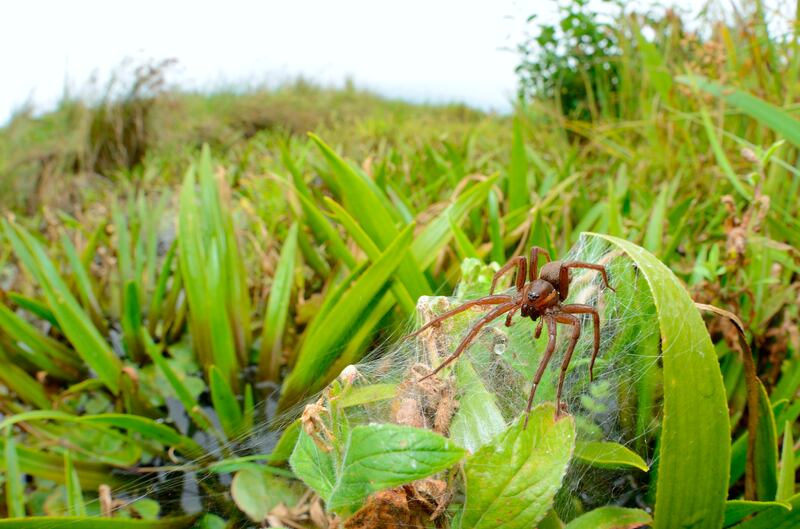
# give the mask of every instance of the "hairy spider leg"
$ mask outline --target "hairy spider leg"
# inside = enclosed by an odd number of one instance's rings
[[[467,302],[436,317],[411,334],[407,335],[404,340],[418,335],[429,328],[436,325],[449,318],[470,308],[477,306],[487,306],[503,304],[512,301],[512,296],[506,295],[492,295]]]
[[[472,342],[484,326],[499,317],[506,312],[519,306],[514,303],[507,303],[497,307],[477,321],[459,344],[455,351],[430,373],[420,379],[420,381],[424,380],[436,374],[459,357],[463,352]]]
[[[544,249],[537,246],[531,248],[530,258],[529,279],[531,282],[538,278],[538,258],[540,254],[545,257],[547,262],[551,262],[551,258],[548,252]]]
[[[580,304],[571,304],[569,305],[564,305],[560,308],[563,312],[571,314],[591,314],[593,319],[594,337],[593,352],[591,358],[589,370],[590,374],[590,381],[593,381],[593,368],[599,352],[600,338],[600,327],[599,314],[592,306]]]
[[[494,293],[498,280],[505,274],[511,270],[516,266],[517,270],[515,285],[517,291],[520,291],[524,285],[527,273],[527,259],[523,256],[516,256],[511,259],[493,275],[490,291],[490,295]]]
[[[555,348],[557,333],[557,326],[554,320],[549,316],[543,316],[543,321],[545,321],[548,327],[549,339],[545,352],[534,376],[532,382],[532,386],[526,409],[526,416],[523,428],[524,430],[527,426],[530,412],[537,387],[540,381],[545,369],[551,358]]]
[[[560,274],[559,283],[560,296],[562,301],[568,296],[569,286],[569,269],[573,268],[588,269],[599,271],[606,287],[615,292],[617,291],[609,284],[605,267],[601,265],[576,261],[569,261],[562,264],[558,274]]]
[[[566,373],[568,367],[576,345],[581,333],[580,319],[570,314],[564,313],[559,313],[554,316],[557,322],[567,324],[573,327],[572,335],[569,342],[568,348],[561,365],[557,393],[557,407],[556,414],[559,415],[561,411],[561,397],[563,385]]]

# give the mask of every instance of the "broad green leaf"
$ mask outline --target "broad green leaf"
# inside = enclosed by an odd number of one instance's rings
[[[227,381],[216,367],[212,365],[209,370],[210,380],[210,387],[212,403],[226,437],[230,440],[236,439],[241,432],[242,418],[242,413],[234,393]]]
[[[66,489],[66,499],[68,514],[71,516],[86,516],[86,509],[83,497],[81,492],[81,488],[78,474],[75,469],[72,460],[71,453],[67,450],[64,454],[64,466]]]
[[[298,428],[299,435],[294,449],[289,459],[289,463],[295,475],[301,479],[305,484],[319,494],[325,501],[329,500],[336,485],[337,477],[332,451],[326,451],[320,448],[308,434]]]
[[[303,493],[303,488],[298,481],[293,482],[277,476],[266,470],[261,466],[251,464],[246,468],[236,472],[231,484],[231,495],[238,508],[252,520],[256,522],[262,522],[274,507],[281,503],[292,508],[299,500]]]
[[[795,529],[800,526],[800,493],[789,498],[788,502],[790,506],[790,511],[783,504],[765,509],[752,518],[737,526],[737,529]]]
[[[456,463],[464,456],[465,452],[451,441],[431,431],[405,426],[390,424],[376,424],[378,425],[357,426],[352,429],[344,454],[344,458],[338,473],[337,480],[326,503],[330,510],[336,510],[358,503],[373,492],[394,487],[427,477],[450,467]]]
[[[697,75],[677,76],[678,81],[684,84],[698,88],[715,96],[738,108],[742,112],[755,119],[773,130],[796,146],[800,148],[800,122],[784,110],[741,90],[714,82]]]
[[[570,415],[555,419],[555,407],[551,404],[543,404],[531,410],[526,429],[522,417],[489,444],[484,446],[467,459],[464,469],[466,485],[466,498],[462,516],[462,527],[474,529],[527,529],[533,526],[547,514],[553,503],[555,495],[560,487],[573,451],[575,440],[575,421]]]
[[[772,501],[776,499],[778,480],[778,467],[777,430],[774,416],[768,395],[762,383],[758,381],[759,392],[758,423],[756,431],[755,452],[755,473],[757,498],[761,501]]]
[[[295,270],[298,227],[298,223],[293,223],[288,232],[283,244],[278,262],[273,278],[263,324],[259,364],[262,376],[268,380],[277,381],[279,376],[280,362],[282,356],[282,341],[289,312],[291,292]]]
[[[729,500],[726,504],[725,515],[723,527],[729,527],[739,522],[752,515],[768,509],[776,508],[781,508],[785,511],[791,510],[791,504],[780,502],[767,502],[740,500]]]
[[[575,451],[575,458],[589,465],[602,468],[636,468],[646,472],[649,470],[647,463],[637,454],[628,448],[618,443],[606,441],[593,441],[585,442],[577,441]]]
[[[654,529],[674,528],[689,525],[698,528],[718,528],[722,522],[726,500],[730,455],[730,431],[727,402],[716,353],[703,321],[691,298],[675,275],[651,254],[627,241],[606,235],[588,234],[592,238],[603,239],[622,249],[634,262],[650,287],[658,315],[662,348],[664,399],[656,490]]]
[[[458,401],[458,409],[452,420],[449,431],[450,438],[459,445],[474,453],[506,428],[506,423],[493,395],[485,387],[468,359],[464,359],[456,363],[455,369],[460,395]]]
[[[646,512],[640,509],[627,508],[615,506],[603,506],[595,509],[576,518],[567,524],[564,529],[632,529],[645,526],[652,523],[652,517]]]
[[[199,515],[187,515],[189,516],[171,517],[164,518],[157,520],[110,518],[103,518],[95,516],[37,517],[21,519],[10,519],[0,520],[0,529],[57,529],[61,528],[78,529],[186,529],[191,527]]]
[[[319,389],[327,382],[323,376],[341,353],[341,345],[353,329],[372,300],[380,293],[403,258],[411,243],[414,225],[412,224],[405,228],[387,248],[342,295],[335,305],[324,316],[324,320],[314,326],[314,332],[305,339],[301,347],[296,365],[285,381],[279,405],[281,410]]]
[[[780,468],[778,480],[778,487],[776,497],[777,500],[788,500],[795,492],[795,475],[796,467],[795,463],[794,444],[792,433],[792,425],[789,421],[785,421]]]
[[[10,517],[22,517],[26,516],[24,494],[24,489],[16,445],[11,427],[5,429],[5,445],[3,453],[5,466],[5,476],[6,508]]]

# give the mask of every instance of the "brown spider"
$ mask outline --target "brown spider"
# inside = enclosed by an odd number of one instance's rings
[[[599,271],[606,287],[615,291],[609,284],[605,268],[601,265],[577,261],[551,261],[549,254],[542,248],[532,247],[530,257],[530,266],[525,256],[514,257],[494,274],[489,295],[463,304],[438,316],[407,337],[413,337],[457,314],[478,306],[495,306],[490,312],[482,317],[473,325],[452,354],[424,378],[434,375],[458,358],[473,341],[485,325],[507,313],[505,325],[510,328],[514,314],[519,310],[522,317],[529,317],[534,321],[541,317],[534,333],[535,339],[540,336],[543,323],[547,323],[549,339],[544,355],[533,378],[532,387],[527,405],[525,427],[537,387],[555,349],[558,323],[572,325],[572,333],[562,365],[558,384],[556,414],[561,413],[561,393],[566,372],[581,331],[580,321],[574,314],[592,314],[594,326],[594,346],[589,368],[590,380],[593,380],[593,367],[599,351],[600,336],[599,331],[599,314],[593,307],[583,304],[560,304],[568,296],[570,279],[569,270],[575,267]],[[498,280],[516,266],[515,293],[494,295],[494,291]],[[541,268],[541,274],[537,274],[539,256],[546,257],[547,263]]]

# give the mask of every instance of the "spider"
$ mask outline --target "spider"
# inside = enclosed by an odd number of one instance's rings
[[[593,367],[599,351],[600,337],[599,314],[592,306],[581,304],[562,304],[569,294],[570,270],[576,268],[596,270],[600,273],[606,287],[615,291],[609,284],[604,266],[580,261],[552,261],[548,252],[539,247],[532,247],[529,260],[524,256],[516,256],[496,272],[492,280],[490,295],[469,301],[436,317],[408,337],[413,337],[457,314],[474,307],[494,307],[471,327],[452,354],[424,378],[432,376],[457,359],[474,340],[485,325],[507,313],[505,327],[511,327],[514,315],[519,311],[522,318],[528,317],[533,321],[540,320],[534,332],[535,339],[540,337],[544,323],[548,327],[549,340],[544,354],[534,376],[526,410],[525,428],[537,387],[555,349],[558,323],[571,325],[572,331],[566,354],[562,362],[558,385],[556,415],[561,413],[561,396],[565,375],[581,331],[580,319],[575,314],[592,314],[594,333],[593,352],[589,366],[590,380],[594,380]],[[498,280],[516,267],[517,271],[514,285],[515,291],[510,294],[493,294]],[[547,261],[538,274],[538,260],[541,255]]]

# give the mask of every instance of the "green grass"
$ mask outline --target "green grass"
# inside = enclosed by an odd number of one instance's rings
[[[620,419],[636,435],[635,456],[653,465],[625,507],[651,506],[656,527],[670,527],[669,513],[717,527],[719,518],[755,527],[792,522],[784,505],[795,504],[800,376],[797,297],[800,286],[800,125],[796,96],[800,93],[798,44],[765,34],[757,12],[749,23],[717,24],[710,40],[692,39],[678,18],[625,16],[618,26],[617,84],[594,82],[585,113],[563,115],[557,100],[533,99],[519,105],[512,116],[489,115],[461,106],[423,106],[388,100],[355,89],[327,90],[300,81],[277,90],[211,94],[159,93],[93,107],[68,99],[47,116],[18,115],[0,133],[0,205],[4,211],[0,238],[0,410],[6,419],[1,440],[5,516],[99,516],[98,487],[104,483],[135,496],[149,491],[130,469],[155,474],[159,467],[198,472],[203,511],[237,524],[257,509],[243,490],[233,490],[233,501],[218,500],[231,489],[217,474],[245,472],[234,484],[259,476],[291,500],[303,492],[292,472],[305,462],[291,455],[300,429],[292,426],[271,455],[247,443],[262,434],[276,406],[293,422],[296,407],[379,344],[406,330],[419,295],[450,294],[461,277],[463,258],[502,262],[535,244],[563,256],[584,232],[603,233],[633,257],[651,288],[662,339],[702,343],[700,358],[680,365],[674,348],[663,351],[663,365],[634,383],[636,400]],[[646,512],[608,508],[594,512],[566,487],[536,509],[550,526],[649,518]],[[762,384],[756,409],[747,409],[748,382],[735,328],[722,315],[706,314],[709,342],[681,284],[697,300],[738,314]],[[172,502],[164,501],[144,516],[178,527],[192,526]],[[714,464],[705,479],[694,479],[680,464],[687,456]],[[339,491],[336,509],[351,514],[363,496]],[[691,316],[695,342],[687,338],[672,311]],[[120,527],[143,515],[132,505],[119,509]],[[370,493],[374,490],[346,472],[334,478]],[[661,353],[656,339],[642,344],[641,359]],[[140,136],[117,133],[138,120],[145,126]],[[633,340],[640,330],[633,326],[620,331],[619,340]],[[713,378],[706,400],[692,391]],[[133,160],[118,157],[132,146],[143,151]],[[652,306],[628,285],[636,304]],[[561,484],[562,467],[547,470]],[[307,452],[317,446],[300,436]],[[643,257],[633,243],[656,257]],[[690,433],[702,422],[704,435]]]

